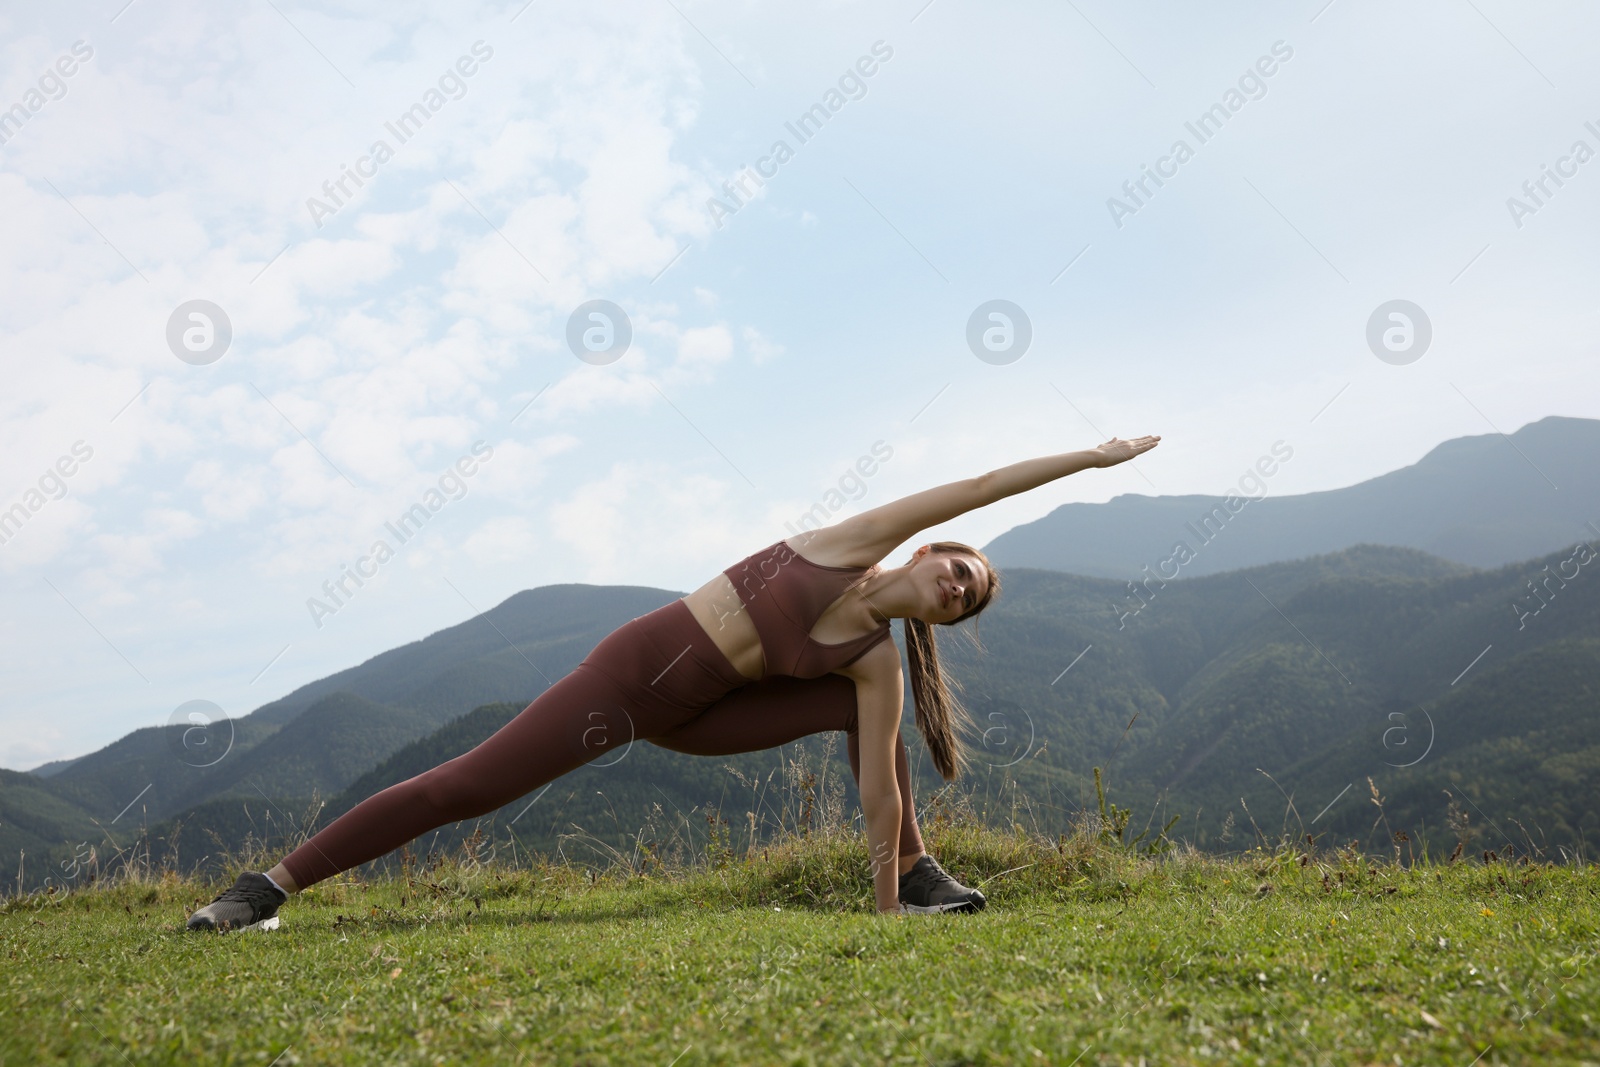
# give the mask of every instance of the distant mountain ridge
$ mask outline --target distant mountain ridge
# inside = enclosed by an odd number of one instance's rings
[[[1600,420],[1549,416],[1505,436],[1496,433],[1445,440],[1413,465],[1340,489],[1285,496],[1270,493],[1271,476],[1259,474],[1244,488],[1258,495],[1229,509],[1226,496],[1124,494],[1104,503],[1067,503],[1038,520],[1015,527],[981,547],[997,567],[1031,567],[1136,581],[1149,568],[1165,577],[1191,577],[1337,551],[1360,542],[1409,547],[1474,567],[1495,567],[1549,552],[1582,536],[1600,536]],[[1179,540],[1187,544],[1193,558],[1161,569]],[[1281,461],[1290,441],[1268,457],[1268,470]]]

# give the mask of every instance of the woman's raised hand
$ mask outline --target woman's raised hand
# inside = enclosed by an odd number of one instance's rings
[[[1120,464],[1155,447],[1161,439],[1158,435],[1125,440],[1115,437],[1092,450],[1100,456],[1100,460],[1096,465],[1103,468]]]

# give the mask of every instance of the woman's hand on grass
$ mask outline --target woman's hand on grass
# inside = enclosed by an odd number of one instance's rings
[[[1097,454],[1099,458],[1096,466],[1104,468],[1122,463],[1155,447],[1161,439],[1159,435],[1155,435],[1126,440],[1114,437],[1091,451]]]

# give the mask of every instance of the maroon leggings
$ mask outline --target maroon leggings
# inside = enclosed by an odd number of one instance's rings
[[[769,749],[824,730],[846,730],[849,762],[859,784],[860,767],[855,682],[837,673],[811,679],[777,676],[755,683],[738,673],[680,599],[624,625],[602,640],[577,668],[552,685],[506,725],[471,751],[369,797],[320,831],[281,861],[301,889],[387,853],[433,828],[488,814],[574,769],[638,739],[683,753],[721,755]],[[906,747],[897,739],[896,774],[903,809],[899,853],[903,857],[924,851],[915,817]]]

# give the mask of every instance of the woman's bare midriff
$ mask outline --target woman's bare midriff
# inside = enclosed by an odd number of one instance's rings
[[[722,572],[693,593],[682,598],[713,642],[739,673],[753,681],[761,680],[765,673],[765,657],[757,630],[732,581]],[[826,608],[811,631],[812,639],[823,644],[839,644],[871,632],[871,628],[852,618],[857,606],[845,603],[851,595],[848,591]],[[818,564],[829,566],[845,564]]]

